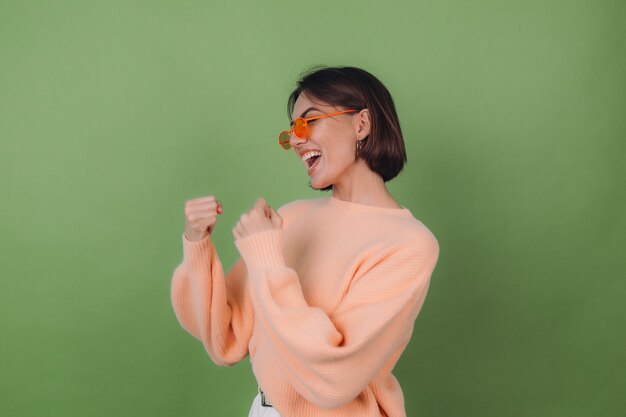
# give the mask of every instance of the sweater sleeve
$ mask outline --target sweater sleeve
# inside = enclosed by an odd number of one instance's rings
[[[247,272],[245,264],[241,258],[235,262],[225,277],[216,249],[209,235],[201,241],[188,241],[183,232],[183,261],[175,268],[171,281],[171,302],[176,316],[181,326],[189,333],[202,342],[211,359],[219,366],[232,366],[248,355],[248,345],[252,332],[254,320],[254,313],[247,286]]]
[[[269,337],[274,365],[296,391],[309,401],[323,408],[339,407],[357,397],[397,351],[406,347],[412,334],[414,322],[424,301],[439,252],[438,242],[430,232],[421,234],[417,241],[395,246],[364,261],[363,266],[353,277],[348,290],[334,312],[329,316],[321,308],[307,305],[296,271],[285,264],[282,252],[282,230],[275,229],[246,236],[237,240],[236,245],[247,265],[251,288],[251,296],[257,319]]]

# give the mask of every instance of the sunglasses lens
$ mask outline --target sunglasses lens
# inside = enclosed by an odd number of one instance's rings
[[[299,118],[295,120],[293,129],[296,136],[300,138],[304,138],[307,137],[308,132],[307,125],[306,121],[302,119]]]
[[[290,135],[288,131],[282,131],[279,136],[279,144],[280,144],[282,148],[287,150],[291,148],[291,146],[289,142],[290,140]]]

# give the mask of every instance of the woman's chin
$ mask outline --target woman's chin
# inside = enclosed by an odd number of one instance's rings
[[[310,188],[311,188],[316,190],[320,188],[316,183],[314,180],[309,180],[309,184]]]
[[[326,182],[316,178],[310,178],[309,181],[309,186],[314,189],[319,190],[327,187],[332,184],[326,183]]]
[[[311,184],[316,188],[318,188],[322,186],[323,185],[321,180],[317,177],[314,175],[309,178]]]

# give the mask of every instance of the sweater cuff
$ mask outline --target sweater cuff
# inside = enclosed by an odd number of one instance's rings
[[[271,266],[281,266],[285,265],[283,254],[283,238],[282,229],[271,229],[251,234],[236,240],[235,244],[246,264],[250,268],[259,268]]]
[[[210,270],[211,258],[214,246],[209,233],[204,239],[197,241],[191,241],[187,239],[184,233],[182,234],[183,248],[183,262],[189,270],[195,270],[199,269],[205,271]]]

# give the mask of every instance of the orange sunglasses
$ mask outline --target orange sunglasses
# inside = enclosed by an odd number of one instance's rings
[[[306,118],[296,118],[292,124],[292,128],[288,130],[283,130],[279,135],[278,140],[279,144],[283,149],[288,150],[291,148],[290,142],[291,132],[295,133],[297,137],[302,138],[307,138],[309,135],[309,130],[308,121],[327,117],[350,112],[354,112],[358,110],[343,110],[345,111],[340,111],[312,117]]]

